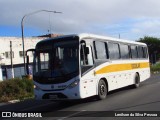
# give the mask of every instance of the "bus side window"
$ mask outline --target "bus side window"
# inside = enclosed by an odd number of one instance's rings
[[[137,50],[137,46],[131,45],[130,49],[131,47],[131,53],[132,59],[138,58]]]
[[[93,59],[91,46],[86,46],[86,49],[85,46],[81,45],[80,55],[81,57],[81,66],[82,74],[88,70],[89,69],[93,67]]]
[[[101,59],[101,60],[110,58],[108,56],[108,54],[107,43],[99,41],[94,41],[95,53],[96,60],[97,59]]]
[[[122,59],[129,59],[130,58],[129,51],[129,46],[125,44],[120,44],[120,48],[121,56]]]
[[[87,54],[88,65],[92,65],[93,67],[93,61],[92,50],[90,46],[88,46],[89,54]]]
[[[147,47],[143,47],[143,56],[144,58],[148,58],[148,56]]]
[[[86,47],[86,48],[88,52],[88,54],[85,50],[83,50],[82,46],[81,49],[81,65],[93,65],[93,60],[91,47],[89,46]],[[84,51],[84,54],[83,52]]]
[[[108,44],[109,56],[111,60],[116,60],[120,59],[120,52],[118,43],[116,43],[108,42]]]
[[[143,58],[144,54],[143,56],[144,53],[143,52],[143,47],[142,46],[138,46],[138,56],[139,58]]]

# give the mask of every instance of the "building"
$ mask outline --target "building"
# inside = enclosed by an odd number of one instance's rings
[[[0,81],[7,79],[10,79],[16,77],[23,77],[21,76],[25,75],[24,66],[23,52],[22,39],[21,37],[0,37]],[[25,37],[24,40],[24,46],[26,52],[29,49],[34,49],[37,43],[42,40],[48,38],[54,37],[61,36],[61,34],[46,34],[48,35],[43,35],[35,37]],[[33,59],[33,54],[34,53],[30,52],[28,54],[30,58],[30,61],[31,63]],[[11,58],[11,47],[12,49],[12,60]],[[11,64],[11,63],[11,59],[13,64],[13,68]],[[30,67],[32,67],[31,65]]]
[[[16,77],[20,77],[24,75],[24,62],[23,55],[22,38],[20,37],[0,37],[0,80],[10,79],[11,78]],[[48,37],[46,36],[44,37],[25,37],[24,42],[25,47],[25,51],[29,49],[35,48],[35,46],[39,41],[44,39]],[[12,44],[12,58],[13,68],[12,70],[11,61],[11,49],[10,45]],[[31,52],[29,53],[30,59],[33,59],[33,54]]]
[[[19,64],[23,64],[23,53],[22,42],[22,38],[18,37],[0,37],[0,44],[1,42],[0,47],[0,65],[11,65],[11,61],[10,48],[10,40],[12,43],[12,57],[13,63],[14,65]],[[24,43],[25,47],[25,51],[32,48],[35,48],[36,43],[45,38],[39,37],[27,37],[29,38],[25,38]],[[32,55],[29,56],[32,57]]]

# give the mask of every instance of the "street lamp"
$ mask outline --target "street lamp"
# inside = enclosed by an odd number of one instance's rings
[[[46,12],[59,13],[63,13],[61,12],[54,11],[46,10],[37,10],[39,11],[35,11],[24,15],[21,21],[21,25],[22,39],[23,53],[24,67],[24,71],[26,76],[26,70],[25,57],[25,53],[24,40],[24,24],[23,23],[25,18],[28,16],[41,12]]]

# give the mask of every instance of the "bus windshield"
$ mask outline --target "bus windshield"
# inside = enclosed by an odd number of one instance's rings
[[[78,72],[79,69],[78,52],[79,47],[78,40],[69,40],[63,41],[58,40],[56,41],[51,41],[53,42],[48,41],[42,42],[43,43],[37,45],[36,50],[34,61],[34,64],[33,75],[42,78],[49,78],[64,77],[67,75],[77,72]]]

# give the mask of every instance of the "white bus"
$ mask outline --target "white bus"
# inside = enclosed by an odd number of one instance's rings
[[[33,70],[34,89],[35,99],[64,100],[81,99],[93,96],[96,96],[100,99],[106,99],[107,93],[113,90],[127,86],[132,85],[138,88],[140,83],[150,77],[150,69],[147,45],[143,43],[136,42],[113,38],[89,34],[76,34],[74,35],[67,35],[48,39],[40,41],[36,46],[35,51]]]

